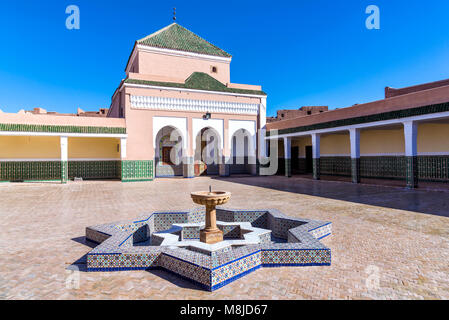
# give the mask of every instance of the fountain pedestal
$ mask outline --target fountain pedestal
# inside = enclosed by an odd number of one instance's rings
[[[223,241],[223,232],[219,230],[216,224],[216,206],[221,205],[227,203],[231,196],[231,192],[216,191],[212,192],[192,192],[191,195],[193,201],[197,204],[204,205],[206,209],[205,228],[200,231],[200,241],[204,243],[211,244],[217,243]]]

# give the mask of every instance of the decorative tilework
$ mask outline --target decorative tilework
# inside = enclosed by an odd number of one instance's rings
[[[81,133],[104,134],[126,134],[126,128],[122,127],[103,127],[81,126],[74,126],[52,125],[45,125],[23,124],[5,124],[0,123],[0,131],[30,132],[40,132],[63,133]]]
[[[68,161],[68,174],[69,178],[80,177],[84,179],[120,179],[120,172],[121,168],[120,164],[120,160],[110,161]]]
[[[121,163],[121,177],[122,181],[126,182],[137,181],[144,181],[153,180],[153,160],[123,160]]]
[[[350,118],[319,123],[311,125],[284,129],[279,130],[276,134],[280,135],[301,132],[324,129],[327,128],[334,128],[338,127],[372,122],[396,119],[400,119],[408,117],[444,112],[449,111],[449,103],[437,104],[419,107],[387,112],[363,116]],[[271,131],[267,131],[266,135],[270,137]]]
[[[420,180],[449,182],[449,156],[418,156],[418,177]]]
[[[198,227],[190,224],[204,222],[204,208],[196,208],[183,212],[156,212],[146,215],[135,221],[125,221],[86,228],[86,239],[101,243],[87,255],[87,265],[88,271],[140,270],[159,267],[195,282],[206,290],[213,291],[261,267],[298,266],[308,266],[331,265],[331,251],[320,243],[316,237],[325,237],[331,233],[331,223],[314,220],[291,218],[274,209],[252,210],[237,210],[217,208],[217,216],[229,222],[216,223],[228,237],[241,237],[243,228],[249,228],[260,235],[260,241],[234,247],[225,246],[214,251],[203,251],[201,246],[187,248],[168,246],[158,246],[164,239],[165,235],[181,234],[187,238],[194,237],[199,231]],[[272,243],[271,238],[272,231],[289,241],[285,243]],[[233,225],[233,223],[242,223],[242,225]],[[271,230],[262,230],[261,226]]]
[[[384,156],[380,157],[360,157],[360,163],[361,177],[374,178],[405,179],[406,167],[405,157],[393,156]]]
[[[325,175],[351,176],[351,157],[323,157],[323,155],[320,159],[320,174]]]
[[[62,166],[61,168],[62,161],[12,161],[10,162],[6,161],[4,162],[0,162],[0,181],[19,181],[38,180],[42,181],[49,180],[61,180]]]

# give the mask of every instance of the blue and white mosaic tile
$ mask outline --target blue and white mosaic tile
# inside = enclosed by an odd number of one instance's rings
[[[261,267],[300,266],[329,266],[331,262],[331,251],[318,240],[331,235],[333,223],[290,217],[277,210],[270,209],[258,210],[236,210],[217,208],[217,225],[224,233],[224,242],[210,246],[199,242],[199,230],[203,228],[205,212],[203,207],[190,210],[181,212],[164,211],[146,214],[133,221],[124,221],[90,227],[86,228],[86,238],[100,244],[87,255],[87,271],[105,271],[144,270],[154,268],[162,268],[194,282],[206,290],[213,291]]]

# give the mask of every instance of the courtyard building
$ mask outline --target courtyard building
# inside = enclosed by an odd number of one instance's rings
[[[200,175],[213,175],[228,176],[233,173],[257,174],[258,168],[256,159],[259,152],[258,144],[265,145],[264,139],[258,139],[259,130],[265,127],[266,109],[266,95],[260,86],[230,83],[230,71],[231,55],[181,26],[175,23],[135,42],[125,69],[126,75],[113,94],[110,108],[91,113],[87,113],[79,109],[77,115],[65,115],[47,112],[43,109],[13,114],[0,113],[0,181],[57,180],[64,182],[72,178],[95,179],[115,178],[124,181],[142,181],[162,177],[182,176],[188,178]]]
[[[161,177],[180,177],[191,178],[202,175],[229,176],[235,174],[266,175],[271,174],[310,174],[317,180],[324,175],[350,177],[355,184],[366,178],[405,180],[406,187],[415,188],[420,181],[449,182],[449,79],[400,89],[386,88],[383,100],[332,110],[325,106],[302,107],[298,110],[278,110],[276,118],[266,118],[267,96],[260,85],[237,84],[230,81],[231,55],[178,24],[174,23],[135,42],[125,68],[125,76],[113,93],[110,106],[95,112],[87,112],[79,108],[76,114],[62,114],[38,108],[13,114],[0,112],[0,181],[60,181],[64,183],[71,179],[119,179],[123,181],[146,181]]]
[[[399,89],[385,88],[385,99],[377,101],[329,111],[267,124],[267,141],[279,144],[278,153],[280,167],[278,172],[290,177],[294,174],[313,174],[313,178],[317,180],[323,175],[351,177],[354,183],[359,183],[361,178],[394,179],[404,180],[407,187],[416,188],[419,181],[428,181],[449,182],[449,80],[440,81]]]

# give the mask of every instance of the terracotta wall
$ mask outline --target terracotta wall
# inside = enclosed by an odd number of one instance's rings
[[[194,72],[201,72],[206,73],[225,84],[230,82],[230,63],[226,62],[218,62],[205,59],[175,56],[139,51],[138,55],[138,62],[139,66],[138,69],[139,73],[143,74],[167,76],[177,78],[186,79]],[[211,67],[214,66],[217,68],[217,73],[211,73]]]

